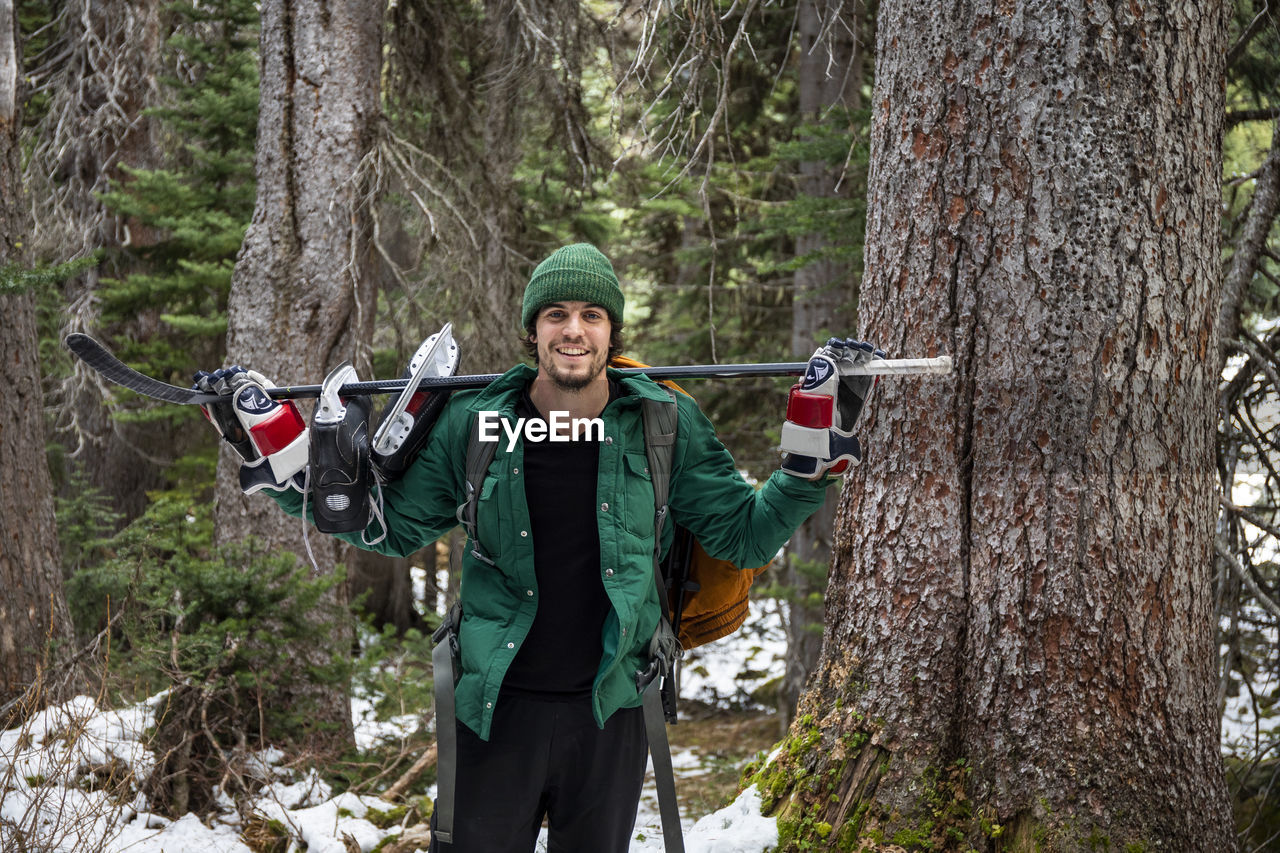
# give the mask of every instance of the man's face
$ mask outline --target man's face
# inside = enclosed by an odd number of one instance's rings
[[[552,303],[540,309],[535,322],[535,330],[532,339],[537,348],[539,370],[561,390],[576,391],[584,388],[600,376],[607,363],[610,337],[612,327],[607,311],[599,305],[578,301]]]

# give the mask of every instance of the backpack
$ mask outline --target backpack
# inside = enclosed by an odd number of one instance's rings
[[[659,565],[667,594],[667,612],[673,632],[685,651],[731,634],[743,625],[748,614],[749,590],[755,578],[765,571],[769,564],[755,569],[741,569],[731,561],[710,557],[687,527],[674,523],[672,545]],[[672,383],[660,383],[671,399],[660,401],[642,400],[646,454],[652,476],[657,513],[665,517],[678,423],[675,392],[686,393]],[[660,536],[661,528],[655,525],[655,534]],[[619,366],[645,366],[627,363]]]
[[[658,565],[666,591],[666,612],[674,635],[686,651],[731,634],[743,625],[748,613],[749,590],[753,582],[770,564],[754,569],[739,569],[732,561],[710,557],[689,529],[676,523],[670,548]],[[662,401],[642,399],[642,411],[645,448],[655,495],[655,562],[658,558],[662,528],[665,521],[678,424],[676,392],[688,394],[672,382],[659,382],[670,398]],[[457,515],[472,543],[474,557],[492,566],[492,561],[480,545],[476,533],[479,490],[496,452],[498,442],[481,442],[477,418],[472,423],[465,457],[466,498]],[[643,367],[648,366],[620,355],[610,363],[618,367]]]

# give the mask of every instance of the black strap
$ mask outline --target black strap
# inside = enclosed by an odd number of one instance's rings
[[[662,388],[671,398],[659,401],[646,398],[642,399],[643,428],[646,455],[655,498],[654,551],[653,561],[657,588],[663,621],[668,619],[666,600],[667,586],[661,570],[660,559],[663,533],[668,513],[669,488],[673,464],[678,418],[678,412],[673,391]]]
[[[485,552],[478,539],[477,524],[479,493],[482,488],[487,471],[496,454],[497,441],[479,441],[479,418],[474,418],[469,433],[465,462],[465,501],[458,508],[456,515],[472,545],[472,554],[480,561],[491,566],[495,565],[493,558]]]
[[[654,551],[653,562],[661,615],[651,646],[649,668],[643,673],[638,673],[638,685],[643,692],[643,704],[646,728],[652,759],[666,853],[683,853],[684,845],[675,788],[674,771],[665,727],[667,720],[675,722],[680,645],[671,626],[667,611],[667,587],[660,563],[663,530],[668,516],[669,491],[678,423],[678,408],[673,391],[660,385],[669,397],[663,400],[642,399],[645,447],[655,498]]]
[[[456,602],[450,609],[443,623],[433,635],[434,645],[432,654],[437,752],[437,793],[434,811],[433,836],[443,843],[451,844],[456,790],[457,758],[457,739],[455,697],[455,666],[458,654],[457,631],[461,613],[460,605]]]
[[[659,679],[654,679],[643,692],[643,709],[647,736],[654,769],[655,783],[666,853],[684,853],[683,838],[675,789],[673,765],[666,730],[665,717],[660,696]]]

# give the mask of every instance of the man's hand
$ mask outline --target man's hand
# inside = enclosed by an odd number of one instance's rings
[[[270,398],[264,391],[271,383],[261,374],[236,365],[211,372],[198,371],[194,377],[196,390],[221,396],[223,400],[202,406],[204,413],[220,434],[242,457],[253,475],[246,480],[244,469],[241,473],[242,488],[247,492],[265,488],[301,488],[293,477],[307,466],[309,439],[305,422],[292,401],[279,402]]]
[[[876,376],[850,375],[849,369],[886,355],[869,343],[832,338],[811,357],[803,380],[791,389],[780,443],[784,454],[782,469],[788,473],[810,480],[843,473],[850,464],[858,464],[862,457],[860,445],[852,431],[877,381]]]

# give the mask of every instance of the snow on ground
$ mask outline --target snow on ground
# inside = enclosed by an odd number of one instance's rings
[[[0,850],[31,848],[63,853],[252,853],[242,840],[239,814],[224,796],[220,813],[204,822],[191,813],[173,821],[152,812],[137,784],[150,773],[157,760],[147,746],[147,731],[168,697],[163,693],[127,709],[103,711],[91,697],[80,697],[36,715],[21,728],[0,733]],[[315,772],[301,775],[280,768],[281,754],[271,751],[258,754],[260,775],[266,783],[254,803],[254,813],[288,827],[296,851],[305,842],[307,853],[345,853],[347,838],[367,852],[400,829],[381,830],[366,818],[370,809],[386,810],[390,805],[374,797],[333,791]],[[686,660],[681,696],[717,705],[748,705],[752,690],[781,673],[784,648],[778,614],[756,610],[742,632],[706,647]],[[697,820],[683,814],[687,853],[758,853],[777,844],[776,820],[761,816],[759,794],[751,788],[726,808]],[[416,716],[378,722],[367,696],[352,701],[358,743],[366,748],[381,738],[403,736],[419,723]],[[664,846],[651,773],[642,796],[631,853],[658,853]],[[672,755],[678,781],[705,772],[701,757],[687,749]],[[546,852],[545,829],[536,849]]]
[[[142,794],[131,783],[125,803],[105,790],[89,790],[92,768],[111,767],[118,781],[132,771],[135,780],[145,777],[156,761],[145,745],[146,731],[164,694],[122,711],[101,711],[89,696],[47,709],[22,728],[0,733],[0,849],[35,849],[71,853],[252,853],[240,837],[239,817],[232,807],[205,823],[191,813],[173,821],[150,812]],[[277,768],[278,755],[262,755],[264,767],[283,777],[264,787],[254,803],[254,813],[287,827],[294,842],[305,843],[308,853],[346,853],[348,839],[367,852],[399,829],[384,830],[365,819],[370,809],[386,810],[390,805],[374,797],[333,792],[314,772],[300,777]],[[688,853],[758,853],[777,844],[776,821],[761,816],[759,793],[751,788],[729,806],[696,822],[686,817],[683,822]],[[651,776],[643,794],[632,853],[659,853],[664,846]],[[683,751],[673,756],[678,778],[703,772],[701,760],[693,752]],[[546,851],[545,829],[536,849]]]
[[[75,853],[252,853],[242,840],[238,812],[224,796],[222,813],[204,823],[191,813],[173,821],[152,813],[137,784],[113,785],[131,774],[135,781],[146,777],[156,763],[145,734],[168,697],[161,694],[127,709],[102,711],[90,697],[80,697],[36,715],[21,728],[0,733],[0,850],[20,849],[14,828],[24,832],[28,849]],[[304,841],[311,853],[346,853],[345,837],[367,852],[399,829],[381,830],[366,818],[370,809],[385,810],[389,805],[375,797],[333,791],[314,771],[304,776],[281,769],[283,755],[270,750],[259,754],[258,775],[266,782],[254,806],[256,814],[289,827],[296,851]],[[779,615],[774,604],[754,605],[752,615],[740,633],[691,653],[684,661],[681,696],[717,706],[752,706],[752,691],[781,674],[785,649]],[[750,788],[725,808],[706,816],[681,815],[688,853],[759,853],[777,844],[776,820],[761,816],[759,792]],[[414,716],[378,722],[368,696],[352,700],[357,741],[364,749],[381,739],[404,737],[420,722]],[[650,774],[643,790],[631,853],[659,853],[664,849],[655,791]],[[1223,742],[1252,742],[1255,722],[1239,700],[1229,704]],[[701,755],[682,749],[672,756],[678,781],[706,772]],[[546,852],[545,829],[536,850]]]

